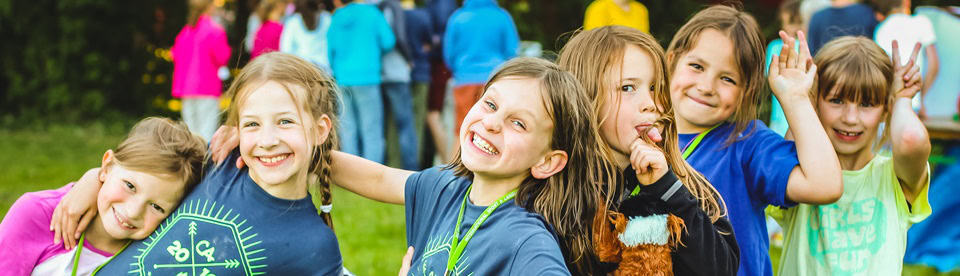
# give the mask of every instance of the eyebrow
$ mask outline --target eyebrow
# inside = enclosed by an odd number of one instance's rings
[[[273,113],[268,115],[276,116],[287,115],[296,115],[297,113],[289,111],[282,111],[284,112]],[[257,116],[249,114],[244,114],[240,115],[240,118],[256,118],[260,116]]]

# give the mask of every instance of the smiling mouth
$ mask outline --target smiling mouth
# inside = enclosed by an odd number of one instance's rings
[[[852,132],[844,131],[836,129],[833,129],[834,131],[841,140],[848,141],[852,141],[857,139],[864,133],[862,132]]]
[[[713,105],[708,103],[707,102],[695,97],[691,96],[688,95],[687,97],[693,101],[699,103],[699,104],[707,106],[712,108],[716,106]]]
[[[495,155],[499,154],[499,151],[487,141],[475,133],[473,133],[472,137],[472,141],[473,145],[482,151],[486,153],[491,155]]]
[[[279,154],[281,155],[277,155],[270,157],[262,156],[256,158],[260,161],[260,162],[267,166],[277,165],[288,158],[291,154]]]
[[[113,208],[113,213],[116,220],[118,224],[127,229],[132,230],[138,228],[128,223],[125,219],[121,217],[115,208],[114,206]]]

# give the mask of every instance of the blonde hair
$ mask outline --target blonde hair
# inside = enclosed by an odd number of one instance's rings
[[[291,0],[261,0],[258,7],[255,11],[256,15],[259,17],[261,23],[266,23],[269,19],[270,13],[276,9],[280,8],[280,5],[285,5]]]
[[[882,106],[884,111],[886,126],[890,125],[891,116],[890,112],[896,93],[890,89],[894,78],[894,70],[893,63],[883,50],[873,41],[864,37],[845,36],[833,40],[822,47],[814,58],[814,62],[818,67],[818,75],[814,87],[810,91],[810,98],[815,103],[821,99],[827,99],[833,89],[837,91],[834,97],[848,101]],[[875,150],[886,143],[890,135],[888,126],[875,146]],[[813,105],[819,109],[818,104]]]
[[[713,223],[726,214],[722,198],[714,187],[698,172],[685,161],[679,151],[676,128],[670,95],[667,83],[668,78],[663,48],[650,35],[635,29],[618,26],[608,26],[581,32],[573,37],[564,47],[559,54],[558,63],[576,76],[588,87],[584,92],[593,102],[594,113],[601,117],[600,124],[607,119],[601,107],[608,101],[619,106],[620,94],[614,99],[608,99],[606,91],[610,91],[614,88],[607,87],[606,76],[611,74],[612,68],[622,66],[626,45],[634,45],[647,52],[653,61],[654,72],[652,96],[655,104],[662,113],[657,122],[658,127],[662,130],[664,139],[655,145],[665,152],[669,166],[685,186],[698,200],[701,208],[710,218]],[[619,191],[625,188],[620,186],[621,180],[614,183],[608,183],[606,189],[608,206],[612,201],[613,191]],[[605,148],[610,148],[609,141],[601,140],[600,142]],[[621,177],[633,177],[619,175]]]
[[[172,178],[185,184],[184,189],[184,194],[188,193],[200,180],[206,153],[206,143],[198,136],[191,133],[183,123],[160,117],[148,117],[138,122],[131,130],[128,135],[114,150],[114,158],[117,164],[131,170]]]
[[[529,78],[540,82],[542,102],[554,125],[549,148],[566,152],[569,158],[563,170],[546,179],[539,179],[529,176],[519,185],[516,200],[519,205],[532,212],[542,215],[546,221],[554,227],[559,237],[568,267],[573,271],[590,271],[581,267],[581,258],[590,254],[592,247],[590,228],[593,216],[603,207],[599,189],[601,183],[613,182],[614,166],[604,157],[608,149],[600,145],[601,138],[589,101],[584,95],[582,87],[575,77],[552,62],[536,58],[516,58],[510,60],[497,70],[486,84],[484,91],[499,80],[512,77]],[[472,178],[474,174],[462,164],[460,151],[448,169],[454,169],[456,175]]]
[[[673,74],[680,57],[694,48],[698,42],[699,37],[705,30],[712,29],[726,34],[733,44],[734,54],[734,59],[741,76],[741,83],[737,86],[742,89],[737,102],[738,107],[727,121],[734,123],[735,127],[726,140],[727,144],[747,138],[753,132],[754,128],[741,136],[742,132],[746,130],[751,121],[758,118],[758,111],[762,106],[763,100],[769,97],[763,88],[764,83],[763,69],[764,61],[764,46],[759,27],[755,19],[749,14],[737,8],[723,5],[714,5],[698,12],[676,32],[667,50],[669,74]]]
[[[204,14],[209,7],[213,4],[213,0],[187,0],[188,8],[187,24],[191,26],[195,26],[198,21],[200,16]]]
[[[226,126],[239,126],[239,110],[257,85],[271,80],[281,85],[301,110],[307,113],[299,116],[309,116],[317,121],[324,115],[328,116],[331,122],[329,134],[323,143],[313,146],[308,174],[317,178],[308,177],[308,182],[316,178],[317,182],[311,183],[308,188],[318,196],[322,205],[332,205],[330,169],[330,152],[338,148],[337,121],[336,115],[339,111],[339,95],[334,80],[311,63],[293,55],[279,52],[272,52],[262,55],[245,66],[230,86],[227,92],[231,99],[231,103],[227,110]],[[319,136],[315,127],[307,127],[304,134],[310,143],[316,143],[315,139]],[[333,223],[330,213],[324,212],[320,215],[332,229]]]

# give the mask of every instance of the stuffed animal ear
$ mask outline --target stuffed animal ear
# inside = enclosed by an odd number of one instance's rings
[[[670,214],[667,218],[667,225],[669,234],[669,245],[673,248],[684,245],[681,239],[682,233],[686,232],[685,224],[682,219],[674,215]]]
[[[610,211],[602,210],[594,217],[593,228],[593,239],[596,254],[601,262],[614,263],[618,263],[622,261],[622,255],[623,245],[618,238],[618,234],[623,232],[626,224],[626,220],[622,213]]]

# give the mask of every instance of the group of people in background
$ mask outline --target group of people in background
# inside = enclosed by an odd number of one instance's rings
[[[458,10],[454,1],[435,0],[416,10],[410,1],[295,1],[275,0],[263,0],[256,15],[259,26],[252,33],[252,59],[230,83],[226,122],[209,138],[208,160],[199,165],[196,141],[182,125],[156,118],[139,123],[116,151],[105,152],[102,165],[62,189],[25,194],[0,223],[0,260],[23,274],[51,271],[112,274],[137,273],[292,274],[347,275],[336,238],[333,229],[331,184],[375,201],[404,205],[408,250],[400,275],[773,275],[877,275],[900,274],[909,226],[930,216],[930,138],[912,102],[937,72],[937,50],[928,44],[936,38],[903,24],[925,24],[896,1],[871,2],[876,9],[847,0],[836,0],[801,23],[803,2],[786,0],[779,11],[784,28],[767,47],[754,16],[733,6],[713,5],[698,11],[674,34],[665,50],[650,33],[646,7],[632,0],[596,0],[587,7],[584,25],[559,51],[556,61],[517,56],[519,37],[512,17],[493,0],[467,0]],[[174,95],[185,99],[183,116],[189,128],[220,120],[206,101],[219,98],[217,71],[231,53],[221,27],[209,20],[210,1],[190,0],[191,15],[174,46]],[[385,166],[385,124],[389,112],[401,146],[402,169]],[[783,254],[777,269],[770,261],[767,213],[785,229]],[[438,118],[451,76],[454,127],[451,149]],[[444,165],[422,170],[435,156],[421,155],[426,125]],[[768,86],[778,107],[769,128],[758,116],[767,96]],[[165,157],[160,169],[144,168],[138,159]],[[208,91],[189,88],[199,82]]]

